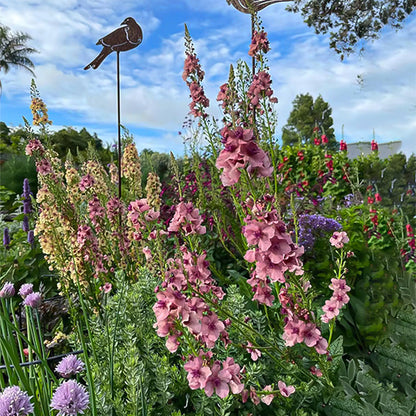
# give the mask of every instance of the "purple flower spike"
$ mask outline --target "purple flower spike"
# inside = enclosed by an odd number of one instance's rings
[[[42,299],[41,294],[38,292],[33,292],[26,296],[23,303],[26,306],[28,306],[34,309],[36,309],[41,305]]]
[[[59,411],[57,416],[75,416],[80,413],[84,413],[84,410],[88,407],[89,397],[85,387],[73,380],[68,380],[63,383],[56,389],[51,402],[51,408]]]
[[[29,219],[27,215],[26,214],[23,218],[22,225],[22,230],[26,232],[30,231],[29,230]]]
[[[23,192],[22,197],[25,199],[30,199],[31,192],[29,182],[27,178],[25,178],[23,182]]]
[[[27,393],[22,391],[18,386],[12,386],[4,389],[3,393],[0,396],[0,416],[26,416],[33,412],[33,406],[30,402],[30,398]]]
[[[25,199],[23,202],[23,213],[26,214],[30,214],[32,211],[32,207],[31,200],[29,199]]]
[[[63,358],[57,366],[55,371],[60,374],[61,377],[65,378],[69,378],[73,375],[77,374],[84,370],[84,363],[74,355],[72,354]]]
[[[28,243],[31,243],[29,244],[33,245],[35,241],[34,235],[34,231],[32,230],[31,229],[28,233],[27,239]]]
[[[10,237],[9,230],[7,227],[4,229],[3,236],[3,246],[7,249],[9,248],[10,244]]]
[[[15,289],[13,284],[9,282],[6,282],[3,287],[0,291],[0,298],[9,298],[14,296],[15,294]],[[0,415],[1,416],[1,413]]]
[[[33,284],[29,283],[26,283],[21,286],[18,293],[23,299],[27,297],[29,294],[33,293]]]

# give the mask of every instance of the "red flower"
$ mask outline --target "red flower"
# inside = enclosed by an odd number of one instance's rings
[[[321,144],[320,139],[318,138],[314,138],[314,144],[318,146]]]
[[[376,193],[375,196],[375,201],[380,202],[382,201],[382,199],[379,193]]]
[[[328,143],[328,139],[326,135],[322,135],[321,137],[322,141],[323,144],[327,144]]]
[[[371,143],[371,150],[374,151],[378,151],[378,146],[377,142],[373,139]]]
[[[368,202],[369,204],[373,204],[374,202],[374,198],[373,198],[369,196],[368,198]]]
[[[340,142],[340,151],[347,151],[347,145],[342,139]]]

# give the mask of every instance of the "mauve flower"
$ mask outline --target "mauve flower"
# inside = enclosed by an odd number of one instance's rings
[[[84,370],[85,367],[83,362],[74,355],[72,354],[65,357],[60,361],[55,370],[61,377],[65,378],[69,378],[73,375],[77,374]]]
[[[13,284],[9,282],[6,282],[3,287],[0,291],[0,298],[9,298],[14,296],[15,294],[15,289]]]
[[[207,379],[211,374],[210,368],[203,363],[203,359],[199,356],[200,357],[190,357],[189,361],[184,365],[184,369],[188,372],[187,378],[189,383],[190,388],[193,390],[205,387]]]
[[[26,283],[21,286],[18,293],[22,298],[26,298],[29,294],[33,293],[33,284],[29,283]]]
[[[344,231],[340,231],[342,232],[334,232],[333,235],[330,239],[330,243],[336,248],[343,248],[345,244],[349,242],[349,239],[346,232]]]
[[[229,386],[228,384],[231,379],[231,376],[228,371],[220,370],[220,364],[218,361],[213,364],[212,370],[211,368],[212,373],[207,380],[205,387],[205,392],[208,397],[211,397],[214,392],[221,398],[225,398],[229,393]]]
[[[4,390],[0,396],[0,416],[25,416],[33,412],[33,406],[30,402],[30,398],[27,393],[22,391],[18,386],[12,386],[4,389]]]
[[[51,403],[51,408],[59,411],[57,416],[75,416],[81,413],[83,414],[85,409],[88,407],[89,397],[85,387],[73,380],[68,380],[61,384],[54,392]]]
[[[286,384],[284,382],[280,381],[278,383],[278,387],[280,392],[284,397],[288,397],[295,392],[295,387],[293,386],[286,386]]]
[[[261,397],[261,401],[267,405],[270,405],[274,397],[274,395],[272,394],[266,394]],[[273,391],[273,390],[271,386],[272,385],[268,385],[263,388],[263,391]]]
[[[26,306],[28,306],[35,309],[39,307],[42,301],[42,298],[40,293],[38,292],[33,292],[26,296],[23,303]]]

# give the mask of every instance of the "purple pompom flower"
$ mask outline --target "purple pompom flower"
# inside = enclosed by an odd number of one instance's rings
[[[27,297],[29,294],[33,293],[33,284],[29,283],[24,283],[20,288],[18,293],[23,299]]]
[[[84,363],[74,355],[72,354],[63,358],[57,366],[55,371],[60,374],[61,377],[65,378],[69,378],[73,375],[77,374],[84,370]]]
[[[3,232],[3,246],[7,249],[9,248],[10,244],[10,238],[9,229],[6,227]]]
[[[0,291],[0,298],[9,298],[14,296],[15,294],[15,289],[13,284],[9,282],[6,282],[3,287]]]
[[[25,416],[33,412],[33,406],[30,402],[30,398],[27,393],[22,391],[18,386],[12,386],[4,389],[4,390],[0,396],[0,416]]]
[[[36,309],[41,305],[42,299],[41,294],[38,292],[33,292],[26,296],[23,303],[26,306]]]
[[[73,380],[68,380],[63,383],[56,389],[51,402],[51,408],[59,411],[57,416],[75,416],[80,413],[84,413],[84,410],[88,407],[89,397],[85,387]]]

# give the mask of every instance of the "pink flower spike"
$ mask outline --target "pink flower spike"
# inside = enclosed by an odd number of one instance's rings
[[[286,386],[286,384],[284,382],[280,381],[278,383],[278,387],[280,392],[282,396],[287,397],[288,397],[295,392],[295,387],[293,386]]]

